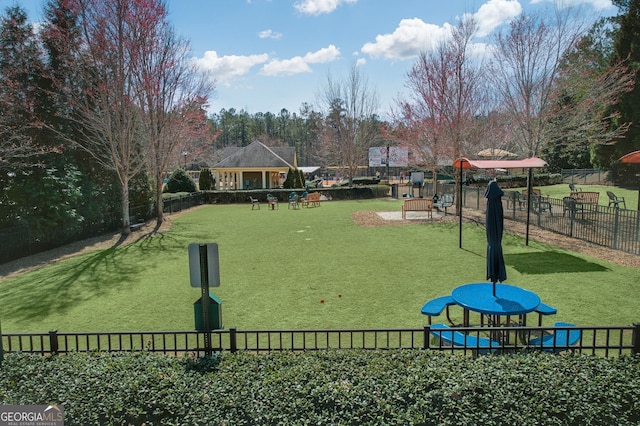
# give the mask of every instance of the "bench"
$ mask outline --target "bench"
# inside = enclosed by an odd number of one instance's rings
[[[301,200],[302,205],[306,207],[319,207],[320,205],[320,201],[321,193],[317,192],[315,193],[311,193],[307,195],[305,199]]]
[[[538,326],[542,326],[542,316],[554,315],[557,313],[557,309],[543,303],[540,303],[534,312],[538,313]]]
[[[140,221],[134,216],[130,216],[129,219],[129,227],[131,231],[135,231],[141,228],[145,225],[145,221]]]
[[[438,210],[443,209],[444,209],[445,215],[446,217],[447,212],[447,208],[453,206],[454,200],[454,195],[450,194],[443,194],[438,201],[433,204],[433,206],[437,208]]]
[[[577,329],[574,330],[570,329],[577,327],[573,324],[561,322],[557,322],[553,325],[558,328],[562,327],[564,329],[555,330],[554,333],[533,339],[529,343],[530,347],[541,349],[546,352],[552,352],[559,353],[571,349],[571,347],[579,342],[581,338],[581,331]]]
[[[571,192],[570,197],[563,197],[564,206],[563,217],[567,210],[574,214],[578,211],[580,211],[583,219],[584,215],[585,208],[589,208],[592,206],[597,206],[599,199],[599,192],[579,191],[577,192]]]
[[[487,338],[466,334],[459,331],[450,330],[450,327],[444,324],[434,324],[430,326],[430,333],[442,341],[453,346],[463,347],[482,353],[494,352],[500,348],[500,343]]]
[[[431,324],[431,316],[439,316],[445,308],[446,310],[447,319],[450,324],[454,324],[450,318],[449,311],[448,307],[456,304],[456,303],[451,296],[443,296],[429,301],[423,305],[421,309],[421,314],[429,316],[429,324]]]
[[[432,219],[433,200],[429,198],[409,198],[404,201],[402,208],[402,219],[406,219],[406,212],[411,211],[424,211],[428,213],[428,217]]]

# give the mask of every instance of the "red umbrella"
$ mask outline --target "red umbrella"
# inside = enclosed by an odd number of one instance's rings
[[[620,158],[619,161],[623,163],[632,164],[640,164],[640,151],[635,151],[627,154]],[[639,188],[638,207],[639,212],[640,210],[640,190]]]

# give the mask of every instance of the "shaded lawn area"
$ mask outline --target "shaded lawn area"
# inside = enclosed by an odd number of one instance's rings
[[[448,294],[458,285],[485,281],[485,259],[486,243],[484,227],[473,224],[464,224],[463,249],[458,248],[457,223],[417,223],[404,226],[360,227],[349,217],[356,211],[400,211],[402,200],[326,201],[318,208],[288,210],[285,203],[276,212],[264,208],[252,211],[250,205],[214,205],[201,207],[174,218],[170,231],[124,246],[87,253],[0,283],[0,317],[3,332],[44,332],[53,329],[63,332],[157,330],[194,330],[193,304],[200,296],[200,289],[190,287],[187,248],[190,243],[215,242],[219,244],[221,287],[211,289],[222,301],[223,326],[244,329],[368,328],[422,327],[428,321],[419,310],[428,299]],[[558,308],[558,314],[544,321],[545,326],[562,320],[583,325],[626,325],[638,321],[637,306],[640,269],[624,267],[535,242],[525,247],[523,238],[506,234],[503,243],[509,283],[537,292],[543,301]]]

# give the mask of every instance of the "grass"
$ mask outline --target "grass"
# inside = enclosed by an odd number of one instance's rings
[[[600,205],[608,206],[609,200],[606,191],[611,191],[619,198],[624,197],[627,210],[628,209],[636,210],[638,203],[638,190],[627,189],[623,188],[601,185],[586,185],[576,184],[576,187],[583,191],[600,192],[598,203]],[[562,198],[570,195],[570,190],[568,184],[561,184],[546,186],[536,186],[534,181],[534,188],[540,188],[542,195],[557,199],[562,199]],[[520,188],[517,190],[521,190],[526,188]]]
[[[402,200],[324,202],[320,208],[288,210],[284,204],[276,211],[252,211],[249,205],[214,205],[201,207],[175,218],[170,231],[129,245],[92,252],[59,262],[21,276],[0,281],[0,318],[3,332],[43,332],[53,329],[64,331],[194,330],[193,304],[200,296],[200,289],[190,287],[187,248],[190,243],[215,242],[219,244],[221,287],[211,289],[222,301],[223,326],[244,329],[360,328],[419,327],[427,323],[419,308],[429,299],[450,293],[452,289],[464,283],[484,281],[486,241],[483,227],[471,223],[464,226],[463,250],[458,248],[458,227],[451,223],[435,223],[370,228],[358,226],[350,217],[354,211],[400,211]],[[539,294],[544,302],[558,308],[558,314],[545,320],[549,325],[556,321],[565,321],[583,325],[625,325],[637,321],[637,296],[640,270],[617,265],[535,242],[526,247],[522,238],[506,234],[503,241],[509,283],[529,289]]]

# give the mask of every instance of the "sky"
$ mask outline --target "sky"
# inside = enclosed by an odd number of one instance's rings
[[[473,14],[480,28],[474,43],[489,44],[493,35],[521,13],[552,6],[551,0],[206,0],[166,0],[169,11],[169,21],[178,35],[190,41],[194,60],[213,75],[216,81],[216,90],[210,101],[209,112],[218,112],[222,109],[244,110],[251,114],[269,112],[278,114],[283,108],[298,114],[303,103],[315,104],[330,74],[334,80],[344,79],[355,64],[367,79],[369,88],[377,93],[380,104],[380,116],[384,116],[406,92],[405,85],[406,76],[420,52],[432,48],[448,36],[451,27],[456,25],[465,14]],[[617,10],[609,0],[561,0],[565,3],[578,4],[593,18],[616,14]],[[33,22],[41,21],[44,0],[0,0],[0,8],[18,4],[25,9]]]

